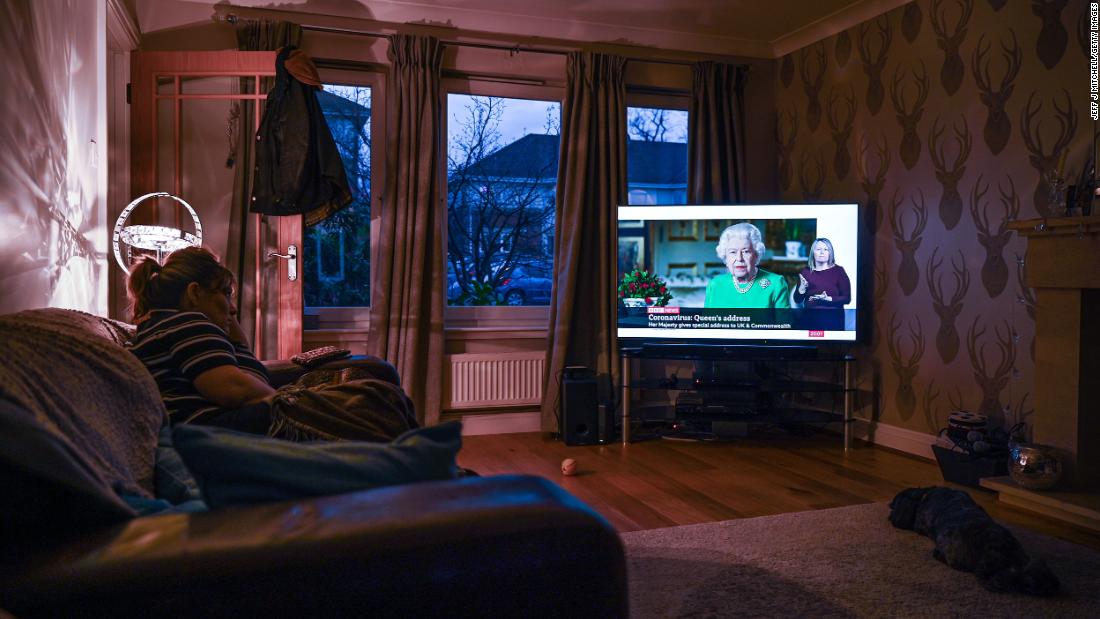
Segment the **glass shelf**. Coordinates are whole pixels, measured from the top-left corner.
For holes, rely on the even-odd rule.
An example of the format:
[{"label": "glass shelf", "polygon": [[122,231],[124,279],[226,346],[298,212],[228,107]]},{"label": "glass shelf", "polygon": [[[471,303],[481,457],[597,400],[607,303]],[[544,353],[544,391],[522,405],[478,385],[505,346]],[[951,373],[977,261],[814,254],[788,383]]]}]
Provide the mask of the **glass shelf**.
[{"label": "glass shelf", "polygon": [[844,423],[844,413],[827,410],[801,407],[779,407],[749,412],[750,406],[743,407],[746,412],[738,412],[735,407],[714,407],[710,410],[688,411],[678,410],[675,405],[667,404],[661,405],[650,404],[636,408],[631,421],[642,423],[649,421],[675,420],[680,421],[720,421],[754,423]]},{"label": "glass shelf", "polygon": [[781,393],[804,392],[839,393],[846,391],[844,385],[834,382],[774,379],[760,380],[730,380],[717,385],[708,383],[697,385],[693,379],[681,378],[672,383],[669,378],[642,378],[631,382],[630,387],[634,389],[661,390],[696,391],[703,393],[728,392],[762,392]]}]

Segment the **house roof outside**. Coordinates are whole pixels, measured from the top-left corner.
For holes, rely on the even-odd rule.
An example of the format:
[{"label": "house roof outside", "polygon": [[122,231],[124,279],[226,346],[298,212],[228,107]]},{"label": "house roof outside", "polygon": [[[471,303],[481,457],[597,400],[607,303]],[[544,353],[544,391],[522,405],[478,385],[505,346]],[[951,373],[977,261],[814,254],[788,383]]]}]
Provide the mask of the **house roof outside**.
[{"label": "house roof outside", "polygon": [[316,91],[318,102],[327,116],[338,116],[348,118],[370,118],[371,109],[345,98],[323,90]]},{"label": "house roof outside", "polygon": [[[471,167],[470,173],[487,177],[527,179],[539,176],[539,170],[534,168],[542,162],[552,162],[543,177],[556,181],[558,163],[559,135],[529,134],[503,147]],[[632,186],[643,185],[667,186],[672,185],[687,185],[687,147],[686,143],[629,140],[627,148],[627,183]]]}]

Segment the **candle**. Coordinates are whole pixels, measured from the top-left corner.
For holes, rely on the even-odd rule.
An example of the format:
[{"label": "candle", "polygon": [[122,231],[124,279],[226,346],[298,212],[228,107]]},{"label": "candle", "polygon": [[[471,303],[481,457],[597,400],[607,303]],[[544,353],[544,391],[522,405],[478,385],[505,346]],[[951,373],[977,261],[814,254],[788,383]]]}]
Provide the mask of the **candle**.
[{"label": "candle", "polygon": [[1055,176],[1060,179],[1064,178],[1063,173],[1066,160],[1067,156],[1068,149],[1063,149],[1057,163],[1055,170]]}]

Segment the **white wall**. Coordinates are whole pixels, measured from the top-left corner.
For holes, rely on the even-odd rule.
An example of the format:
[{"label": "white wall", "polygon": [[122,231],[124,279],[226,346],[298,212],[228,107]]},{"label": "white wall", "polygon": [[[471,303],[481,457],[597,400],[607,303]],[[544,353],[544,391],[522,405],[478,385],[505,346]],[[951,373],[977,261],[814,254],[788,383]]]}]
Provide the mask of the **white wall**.
[{"label": "white wall", "polygon": [[107,309],[106,137],[106,0],[8,0],[0,5],[0,48],[4,62],[0,64],[0,194],[0,313],[47,306],[78,309],[104,315]]}]

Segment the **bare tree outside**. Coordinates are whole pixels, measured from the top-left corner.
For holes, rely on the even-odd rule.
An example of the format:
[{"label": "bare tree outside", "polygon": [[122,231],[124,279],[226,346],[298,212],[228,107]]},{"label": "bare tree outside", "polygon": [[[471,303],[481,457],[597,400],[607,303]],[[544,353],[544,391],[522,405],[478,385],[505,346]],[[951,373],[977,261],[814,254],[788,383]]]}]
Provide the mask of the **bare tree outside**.
[{"label": "bare tree outside", "polygon": [[686,200],[688,112],[683,109],[628,107],[627,112],[628,199],[628,203],[634,205],[683,204]]},{"label": "bare tree outside", "polygon": [[325,85],[324,92],[318,93],[318,98],[341,157],[353,196],[353,203],[304,231],[304,246],[302,250],[305,305],[309,307],[340,307],[369,306],[370,300],[371,96],[369,87]]},{"label": "bare tree outside", "polygon": [[543,305],[549,300],[554,224],[554,197],[557,167],[560,103],[545,101],[529,101],[497,97],[451,94],[448,98],[448,300],[455,305]]},{"label": "bare tree outside", "polygon": [[628,139],[649,142],[670,142],[687,143],[687,112],[673,109],[657,108],[628,107],[627,114],[627,125]]}]

